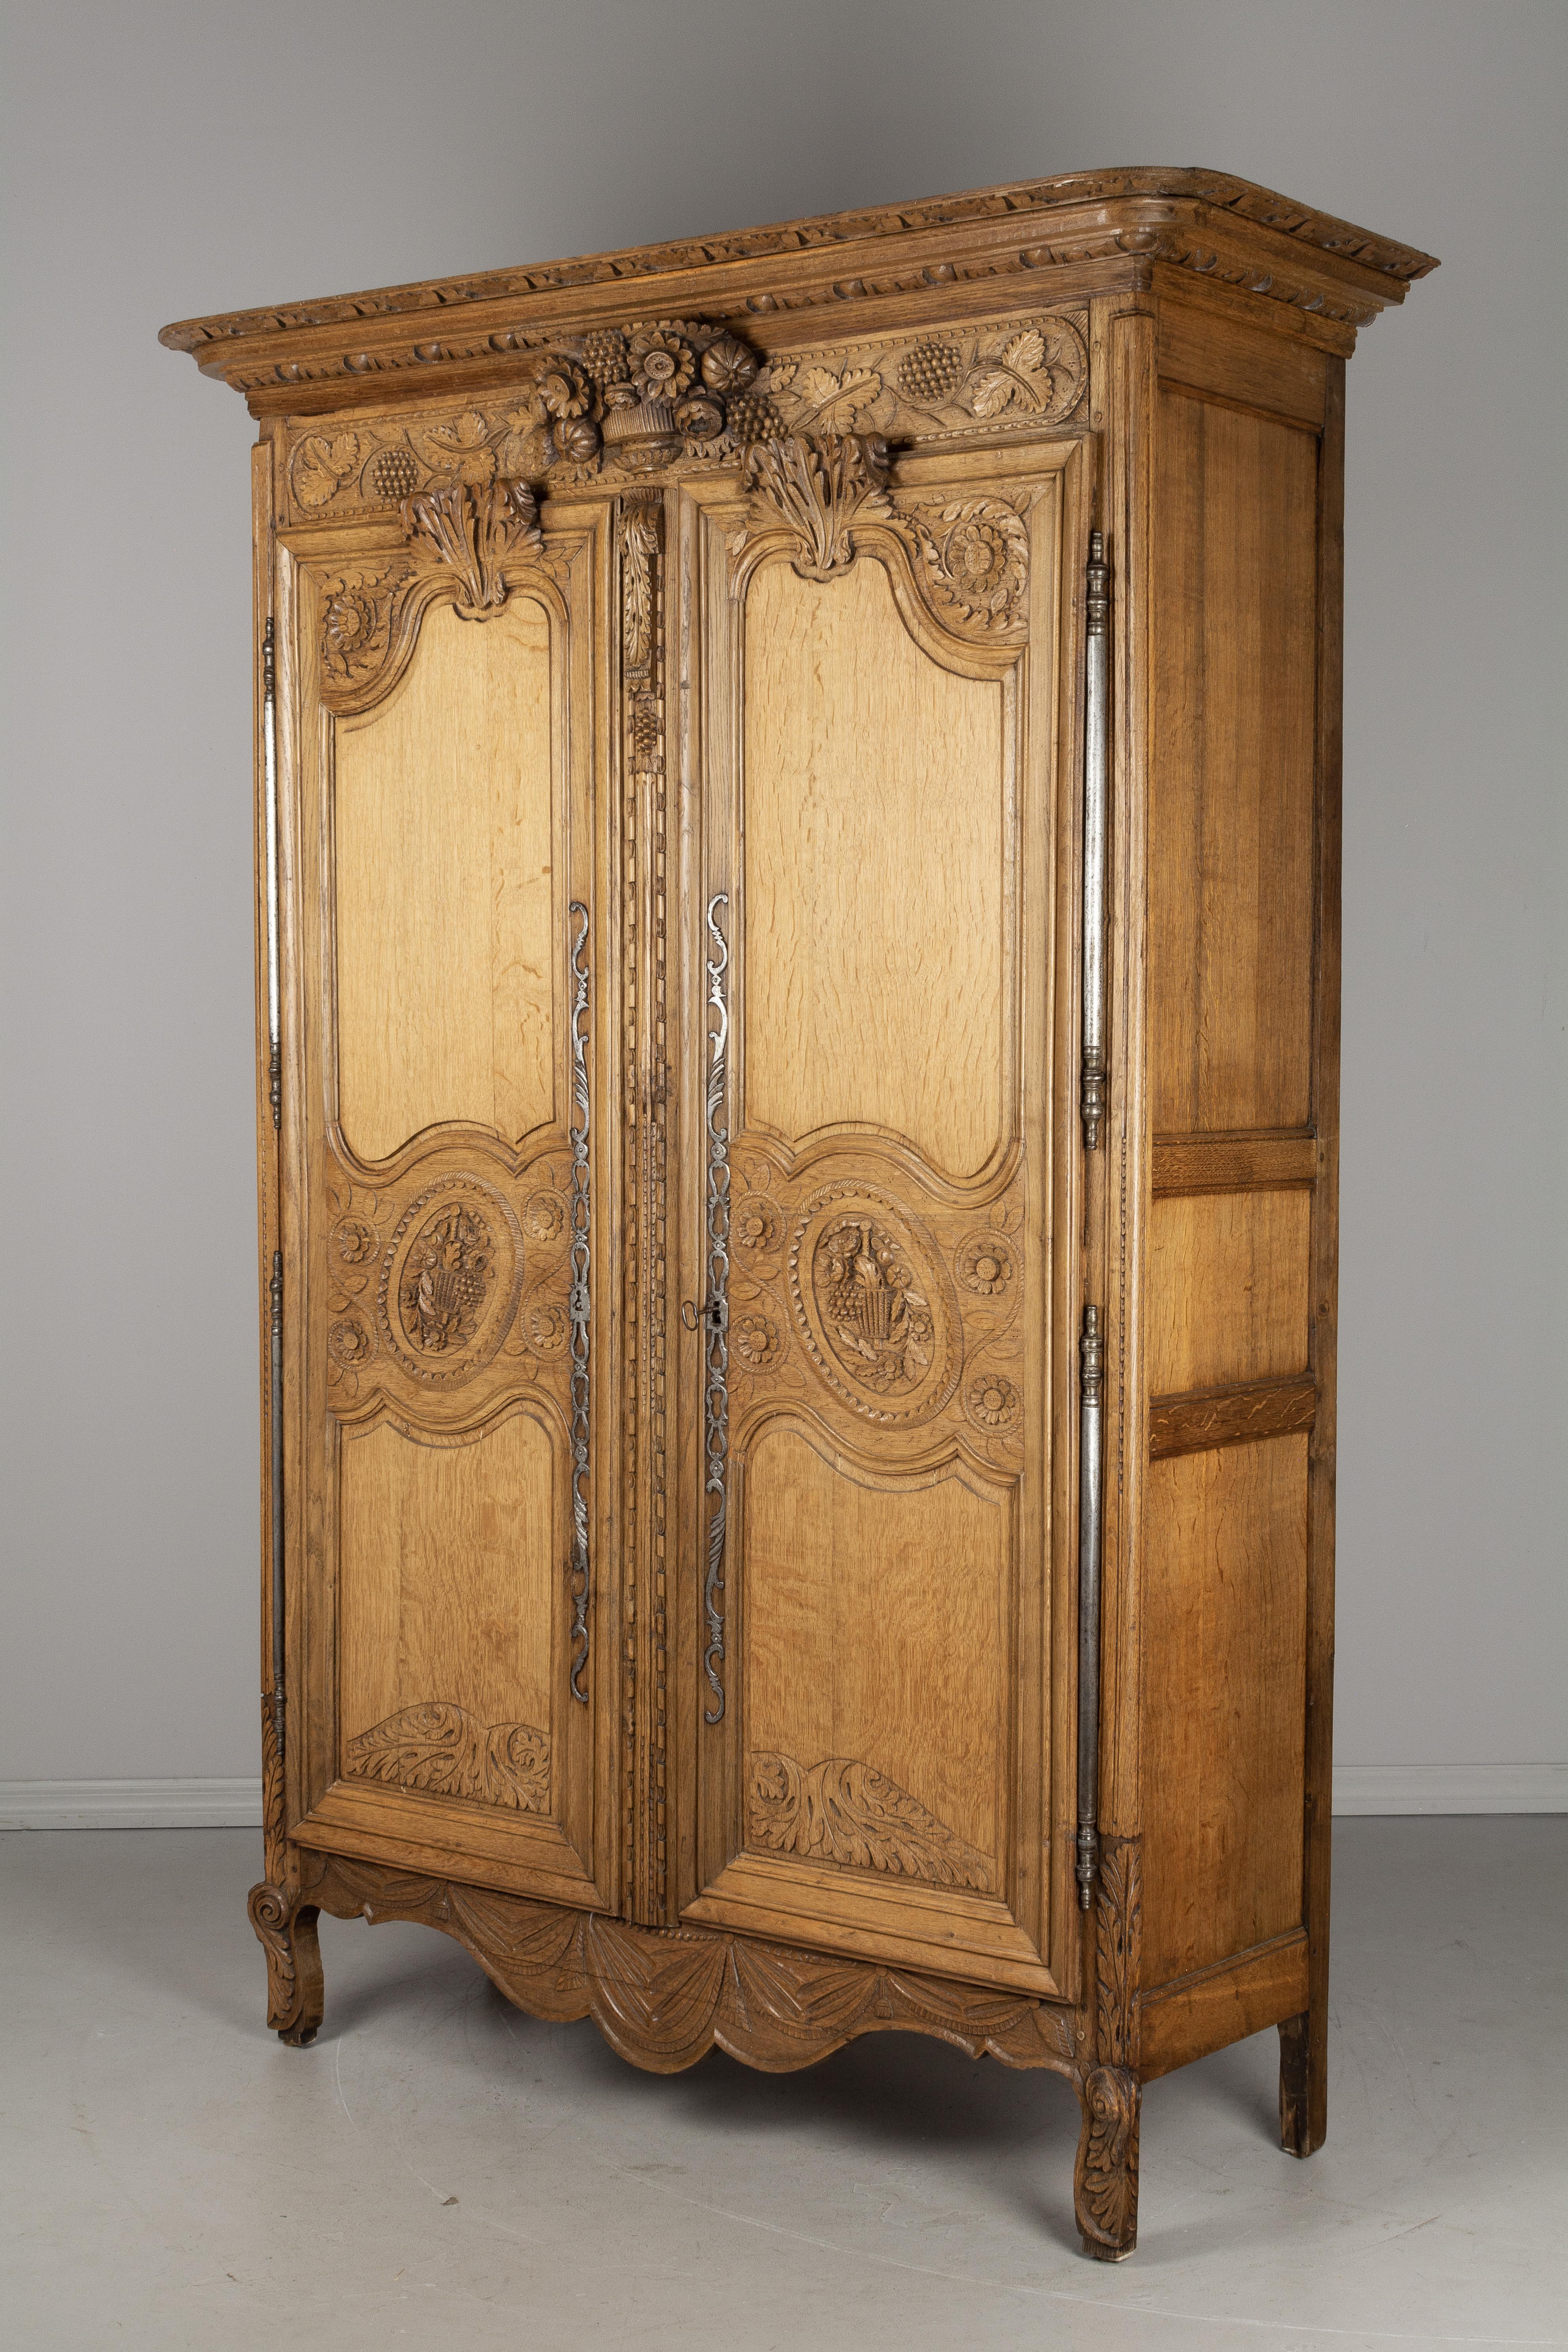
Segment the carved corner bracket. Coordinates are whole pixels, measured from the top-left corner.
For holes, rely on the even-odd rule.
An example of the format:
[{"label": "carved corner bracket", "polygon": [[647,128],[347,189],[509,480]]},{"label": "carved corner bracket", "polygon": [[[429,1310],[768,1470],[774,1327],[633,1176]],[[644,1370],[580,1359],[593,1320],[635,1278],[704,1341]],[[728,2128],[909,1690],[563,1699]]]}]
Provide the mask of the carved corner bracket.
[{"label": "carved corner bracket", "polygon": [[537,501],[530,486],[521,479],[496,479],[481,485],[459,483],[416,493],[403,500],[400,510],[404,532],[417,559],[447,567],[455,580],[454,606],[464,618],[486,618],[505,605],[507,591],[500,567],[510,552],[524,547],[543,550]]},{"label": "carved corner bracket", "polygon": [[752,560],[782,537],[799,576],[825,582],[846,573],[859,555],[876,553],[887,561],[896,599],[918,640],[928,628],[972,657],[994,654],[1008,667],[1026,639],[1031,540],[1026,508],[999,494],[931,501],[890,493],[889,444],[870,433],[816,436],[789,435],[749,445],[742,459],[751,503],[751,526],[734,544],[741,558],[737,587]]},{"label": "carved corner bracket", "polygon": [[509,588],[504,567],[524,557],[547,574],[555,571],[546,551],[534,489],[521,478],[492,476],[436,485],[403,499],[397,510],[406,554],[373,556],[322,575],[319,652],[322,701],[339,715],[362,711],[381,698],[400,677],[413,651],[422,614],[429,604],[447,594],[460,618],[479,621],[492,618],[507,605]]}]

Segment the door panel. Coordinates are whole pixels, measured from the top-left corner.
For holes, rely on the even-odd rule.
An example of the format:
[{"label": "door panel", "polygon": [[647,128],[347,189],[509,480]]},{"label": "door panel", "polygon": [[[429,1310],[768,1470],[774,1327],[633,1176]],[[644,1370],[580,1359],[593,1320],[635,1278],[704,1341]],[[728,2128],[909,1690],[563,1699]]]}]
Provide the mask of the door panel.
[{"label": "door panel", "polygon": [[[616,1181],[605,1124],[614,1033],[603,925],[606,847],[592,836],[593,621],[604,527],[584,516],[510,558],[483,603],[440,561],[386,544],[384,526],[300,534],[296,577],[300,721],[298,923],[304,1056],[291,1314],[302,1466],[293,1556],[303,1560],[295,1686],[308,1692],[300,1842],[426,1866],[434,1855],[478,1879],[598,1905],[614,1898],[607,1807],[614,1709],[601,1701],[615,1635],[604,1452],[614,1441],[612,1328],[602,1262]],[[355,642],[381,652],[382,667],[343,675],[353,599],[368,607]]]},{"label": "door panel", "polygon": [[687,949],[702,975],[689,1029],[706,1048],[704,1200],[691,1202],[687,1295],[724,1303],[688,1354],[694,1395],[706,1397],[701,1491],[691,1496],[701,1591],[698,1849],[685,1916],[1051,1990],[1053,1397],[1059,1345],[1052,1314],[1052,976],[1061,448],[1007,461],[908,459],[884,489],[858,486],[847,444],[837,456],[838,505],[861,498],[853,531],[806,530],[760,486],[745,504],[696,492],[703,603],[706,816]]},{"label": "door panel", "polygon": [[767,566],[747,597],[744,684],[747,987],[744,1064],[747,1126],[794,1144],[834,1126],[903,1137],[935,1171],[973,1177],[996,1151],[1004,1109],[1004,685],[944,670],[916,646],[899,616],[882,564],[867,561],[828,583],[801,579],[786,562]]},{"label": "door panel", "polygon": [[564,920],[560,805],[551,788],[551,660],[549,614],[540,604],[519,592],[480,626],[440,604],[426,614],[415,659],[385,703],[336,726],[334,842],[340,1125],[352,1151],[364,1162],[382,1160],[426,1126],[472,1120],[515,1142],[557,1116],[556,948]]}]

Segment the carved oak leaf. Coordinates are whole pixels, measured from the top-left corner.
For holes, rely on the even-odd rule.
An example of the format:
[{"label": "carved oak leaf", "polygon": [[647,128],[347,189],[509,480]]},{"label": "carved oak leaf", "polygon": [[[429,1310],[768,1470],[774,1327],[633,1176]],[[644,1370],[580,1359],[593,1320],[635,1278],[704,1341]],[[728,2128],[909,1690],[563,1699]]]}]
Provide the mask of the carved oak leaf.
[{"label": "carved oak leaf", "polygon": [[362,450],[359,436],[352,432],[331,436],[310,436],[298,447],[291,466],[294,493],[300,505],[310,509],[327,505],[355,468]]},{"label": "carved oak leaf", "polygon": [[1044,338],[1033,329],[1014,338],[971,379],[968,393],[969,404],[976,415],[992,416],[1015,403],[1035,411],[1048,406],[1053,392],[1053,374],[1046,364]]},{"label": "carved oak leaf", "polygon": [[746,1808],[748,1842],[754,1847],[984,1892],[992,1886],[989,1861],[889,1777],[862,1761],[831,1757],[808,1769],[780,1752],[756,1751],[748,1758]]},{"label": "carved oak leaf", "polygon": [[498,458],[489,445],[490,430],[483,416],[474,410],[457,419],[427,428],[411,428],[427,466],[436,473],[467,486],[484,487],[495,478]]},{"label": "carved oak leaf", "polygon": [[358,1777],[533,1813],[547,1812],[550,1800],[551,1741],[547,1733],[525,1724],[485,1726],[453,1701],[435,1701],[406,1707],[349,1741],[344,1753],[344,1771]]}]

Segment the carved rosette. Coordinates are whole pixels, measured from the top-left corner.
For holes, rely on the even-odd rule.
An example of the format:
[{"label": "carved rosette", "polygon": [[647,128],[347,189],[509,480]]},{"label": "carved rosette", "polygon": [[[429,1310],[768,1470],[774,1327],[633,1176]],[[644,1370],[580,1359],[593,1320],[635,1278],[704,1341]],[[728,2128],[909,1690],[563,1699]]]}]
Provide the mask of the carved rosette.
[{"label": "carved rosette", "polygon": [[906,1790],[866,1762],[831,1757],[808,1769],[781,1752],[757,1751],[748,1756],[746,1783],[746,1841],[754,1849],[983,1892],[992,1888],[989,1859],[954,1832]]}]

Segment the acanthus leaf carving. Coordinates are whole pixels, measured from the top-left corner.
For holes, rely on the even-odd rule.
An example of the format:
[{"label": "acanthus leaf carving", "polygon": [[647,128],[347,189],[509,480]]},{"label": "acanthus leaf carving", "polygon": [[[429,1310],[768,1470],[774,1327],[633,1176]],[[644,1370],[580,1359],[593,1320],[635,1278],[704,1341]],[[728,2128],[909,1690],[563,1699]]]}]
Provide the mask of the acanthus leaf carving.
[{"label": "acanthus leaf carving", "polygon": [[804,577],[825,580],[847,570],[856,556],[853,525],[858,521],[892,521],[892,508],[887,494],[889,456],[886,442],[879,436],[849,434],[810,439],[795,435],[749,445],[744,452],[747,484],[765,512],[777,517],[795,533],[800,546],[794,567]]},{"label": "acanthus leaf carving", "polygon": [[983,1892],[992,1889],[989,1860],[887,1775],[863,1761],[830,1757],[807,1769],[781,1752],[757,1751],[749,1756],[746,1783],[747,1842],[755,1848]]},{"label": "acanthus leaf carving", "polygon": [[405,1707],[347,1742],[342,1763],[347,1774],[398,1786],[537,1814],[547,1813],[550,1805],[551,1741],[548,1734],[525,1723],[485,1725],[453,1701],[431,1701]]},{"label": "acanthus leaf carving", "polygon": [[[456,610],[466,618],[485,617],[504,606],[507,592],[501,568],[508,555],[519,548],[543,549],[537,502],[529,484],[519,479],[463,480],[408,496],[399,509],[405,532],[418,557],[447,566],[458,578]],[[495,455],[486,448],[493,475]]]},{"label": "acanthus leaf carving", "polygon": [[1075,2170],[1076,2217],[1089,2252],[1117,2259],[1132,2250],[1136,2234],[1140,2087],[1136,2074],[1121,2067],[1100,2065],[1088,2071],[1080,2089],[1083,2122]]}]

